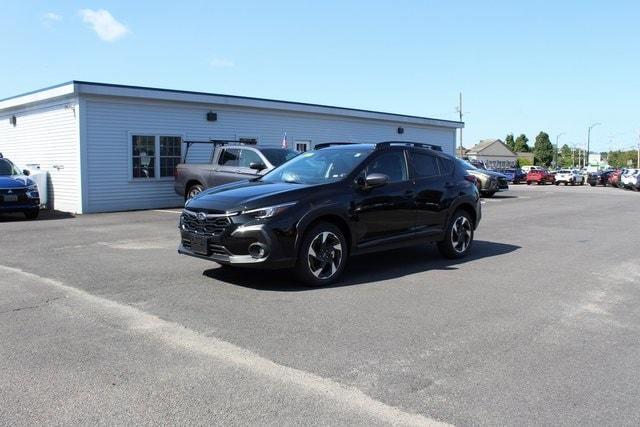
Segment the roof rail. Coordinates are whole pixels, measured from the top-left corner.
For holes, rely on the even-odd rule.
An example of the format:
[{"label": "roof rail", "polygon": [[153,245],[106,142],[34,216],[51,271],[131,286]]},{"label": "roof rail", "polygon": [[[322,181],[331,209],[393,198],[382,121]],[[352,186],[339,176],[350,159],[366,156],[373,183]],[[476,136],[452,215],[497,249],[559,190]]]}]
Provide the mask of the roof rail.
[{"label": "roof rail", "polygon": [[316,144],[314,147],[315,151],[316,150],[333,146],[348,145],[355,144],[357,143],[351,142],[329,142],[325,143]]},{"label": "roof rail", "polygon": [[441,146],[433,144],[419,142],[405,141],[387,141],[381,142],[376,144],[376,148],[382,148],[387,147],[393,145],[406,145],[415,147],[426,148],[436,151],[443,151]]}]

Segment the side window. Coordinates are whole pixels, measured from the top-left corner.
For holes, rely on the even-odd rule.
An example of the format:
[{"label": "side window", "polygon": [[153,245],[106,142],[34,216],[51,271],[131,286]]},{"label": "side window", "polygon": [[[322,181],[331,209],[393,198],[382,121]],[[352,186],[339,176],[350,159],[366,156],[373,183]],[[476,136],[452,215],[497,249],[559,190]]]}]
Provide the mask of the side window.
[{"label": "side window", "polygon": [[263,161],[257,153],[253,150],[243,149],[240,154],[239,166],[245,168],[249,168],[251,163],[263,163]]},{"label": "side window", "polygon": [[414,172],[417,178],[426,178],[439,176],[439,170],[436,157],[425,153],[415,152],[411,152],[410,157]]},{"label": "side window", "polygon": [[239,165],[240,149],[235,149],[229,148],[222,151],[218,164],[222,166],[234,167],[238,167]]},{"label": "side window", "polygon": [[440,157],[438,157],[438,164],[442,175],[449,175],[453,173],[454,168],[454,164],[452,160]]},{"label": "side window", "polygon": [[408,176],[405,158],[402,151],[396,151],[383,154],[374,159],[369,165],[367,169],[367,174],[380,173],[389,176],[389,182],[399,182],[408,180]]}]

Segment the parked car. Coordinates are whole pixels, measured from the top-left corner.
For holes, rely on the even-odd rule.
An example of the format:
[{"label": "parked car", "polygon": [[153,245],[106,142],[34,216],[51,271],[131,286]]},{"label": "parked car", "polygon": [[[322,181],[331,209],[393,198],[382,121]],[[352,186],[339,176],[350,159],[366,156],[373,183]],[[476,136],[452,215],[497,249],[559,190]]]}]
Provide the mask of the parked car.
[{"label": "parked car", "polygon": [[615,187],[619,187],[620,185],[620,178],[622,174],[625,171],[622,169],[618,169],[611,173],[607,181],[608,185]]},{"label": "parked car", "polygon": [[589,173],[587,179],[587,183],[591,185],[592,187],[598,185],[607,186],[610,175],[616,171],[612,170],[606,170],[604,171],[598,171]]},{"label": "parked car", "polygon": [[11,212],[18,212],[22,213],[29,219],[33,219],[38,218],[40,202],[38,189],[36,184],[28,177],[29,171],[25,170],[21,171],[9,159],[3,158],[0,154],[0,213]]},{"label": "parked car", "polygon": [[554,181],[557,186],[562,183],[565,185],[583,185],[584,181],[583,180],[583,176],[576,170],[565,169],[557,170],[554,176]]},{"label": "parked car", "polygon": [[503,174],[483,168],[477,167],[473,164],[467,161],[459,159],[462,165],[464,165],[467,169],[468,173],[475,177],[477,186],[480,193],[483,197],[490,197],[494,196],[496,192],[508,190],[508,178]]},{"label": "parked car", "polygon": [[[265,174],[299,154],[297,151],[285,148],[260,147],[248,144],[242,144],[236,141],[212,141],[203,143],[211,143],[213,151],[210,163],[186,163],[188,148],[182,163],[178,164],[175,171],[175,177],[174,188],[176,193],[187,200],[193,197],[205,189],[232,182],[254,178]],[[194,142],[186,141],[187,147],[191,144],[202,142]]]},{"label": "parked car", "polygon": [[638,181],[638,174],[640,171],[640,169],[627,169],[626,172],[621,175],[620,179],[620,183],[622,187],[630,189],[635,189]]},{"label": "parked car", "polygon": [[179,253],[206,259],[225,265],[270,268],[293,268],[301,281],[314,286],[329,285],[340,277],[349,256],[436,241],[442,255],[451,259],[466,256],[472,245],[474,233],[481,219],[481,204],[474,177],[467,172],[467,164],[423,144],[386,142],[375,144],[355,144],[328,146],[304,153],[263,176],[206,190],[187,201],[179,223],[181,237]]},{"label": "parked car", "polygon": [[526,165],[527,166],[522,166],[521,168],[524,173],[527,174],[532,170],[545,170],[544,168],[540,166]]},{"label": "parked car", "polygon": [[544,184],[548,183],[553,184],[555,181],[555,176],[542,169],[532,169],[527,173],[526,181],[527,185],[531,185],[533,183],[540,184]]},{"label": "parked car", "polygon": [[513,184],[517,184],[525,181],[526,179],[526,173],[524,173],[521,169],[517,168],[509,168],[511,169],[506,169],[499,172],[506,176],[508,181]]}]

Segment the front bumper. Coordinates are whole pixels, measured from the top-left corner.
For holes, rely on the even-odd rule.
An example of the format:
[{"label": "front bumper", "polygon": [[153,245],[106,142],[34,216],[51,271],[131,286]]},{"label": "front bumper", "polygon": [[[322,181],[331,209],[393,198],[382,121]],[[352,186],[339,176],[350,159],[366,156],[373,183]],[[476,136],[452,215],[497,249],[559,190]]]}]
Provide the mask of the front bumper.
[{"label": "front bumper", "polygon": [[[295,252],[295,228],[288,227],[282,224],[266,222],[243,225],[236,222],[238,218],[229,218],[229,224],[222,230],[215,233],[198,232],[192,229],[180,228],[181,241],[178,247],[178,253],[212,261],[225,265],[273,269],[289,268],[295,266],[296,261]],[[249,248],[253,245],[257,245],[263,248],[265,252],[263,256],[251,256]],[[193,239],[198,239],[198,245],[192,245]],[[203,238],[206,243],[202,244]]]}]

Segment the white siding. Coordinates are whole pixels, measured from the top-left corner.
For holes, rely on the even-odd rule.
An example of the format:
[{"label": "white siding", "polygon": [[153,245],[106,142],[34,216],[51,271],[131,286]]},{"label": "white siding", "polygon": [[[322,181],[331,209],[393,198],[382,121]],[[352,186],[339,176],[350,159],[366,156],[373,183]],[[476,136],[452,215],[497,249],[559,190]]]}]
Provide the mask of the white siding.
[{"label": "white siding", "polygon": [[[387,140],[401,140],[422,141],[442,145],[444,151],[453,154],[455,143],[455,129],[403,123],[401,119],[394,121],[371,120],[318,114],[213,105],[156,101],[128,100],[123,98],[87,97],[84,117],[86,130],[82,134],[87,136],[83,143],[86,159],[87,194],[86,212],[94,212],[179,206],[183,200],[173,192],[173,180],[132,181],[129,175],[129,135],[136,132],[154,134],[184,135],[186,139],[200,140],[215,139],[234,139],[244,137],[258,137],[260,145],[280,146],[285,130],[290,148],[295,140],[310,140],[314,144],[333,141],[372,142]],[[205,115],[210,109],[219,115],[217,122],[206,122]],[[207,152],[193,150],[194,155],[202,159],[207,159]],[[399,125],[405,129],[402,136],[396,132]]]},{"label": "white siding", "polygon": [[[40,164],[41,169],[49,171],[49,207],[68,212],[81,212],[80,189],[80,169],[77,124],[78,109],[76,99],[69,99],[48,103],[41,103],[27,108],[7,109],[0,112],[0,153],[22,167],[32,163]],[[15,128],[8,120],[13,115],[17,116],[17,124]]]}]

